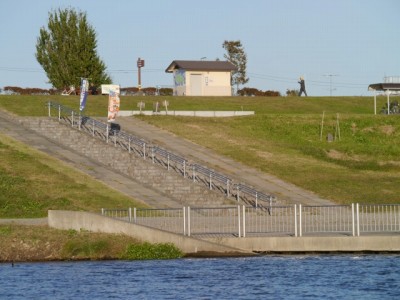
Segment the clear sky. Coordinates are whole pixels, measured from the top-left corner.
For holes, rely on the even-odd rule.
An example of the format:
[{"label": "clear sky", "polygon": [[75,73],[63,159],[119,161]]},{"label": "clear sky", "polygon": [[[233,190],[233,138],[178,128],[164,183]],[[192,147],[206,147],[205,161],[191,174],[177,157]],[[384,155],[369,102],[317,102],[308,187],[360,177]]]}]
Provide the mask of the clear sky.
[{"label": "clear sky", "polygon": [[298,78],[304,75],[308,94],[317,96],[342,95],[370,95],[367,88],[370,83],[382,82],[384,76],[400,76],[400,25],[399,21],[400,1],[396,0],[224,0],[147,0],[143,1],[125,0],[0,0],[0,87],[9,86],[50,88],[45,73],[35,58],[36,43],[41,27],[47,27],[48,13],[53,9],[73,8],[87,13],[88,21],[96,30],[98,42],[98,54],[107,67],[107,71],[115,83],[125,87],[137,86],[137,71],[136,62],[139,57],[145,60],[145,66],[142,70],[142,86],[172,86],[172,75],[164,71],[173,60],[199,60],[205,56],[207,60],[224,59],[225,51],[222,47],[224,40],[240,40],[247,55],[247,74],[250,79],[246,86],[266,90],[275,90],[285,94],[287,89],[299,89]]}]

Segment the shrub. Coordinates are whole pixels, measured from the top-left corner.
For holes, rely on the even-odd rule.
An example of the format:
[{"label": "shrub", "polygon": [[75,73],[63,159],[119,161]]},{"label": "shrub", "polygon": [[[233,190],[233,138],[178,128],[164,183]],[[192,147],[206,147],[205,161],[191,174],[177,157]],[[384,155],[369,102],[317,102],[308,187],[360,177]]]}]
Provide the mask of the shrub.
[{"label": "shrub", "polygon": [[153,244],[146,242],[140,244],[132,244],[128,245],[125,251],[121,257],[122,259],[133,260],[140,260],[161,259],[174,259],[182,257],[183,253],[174,245],[170,243],[165,243]]}]

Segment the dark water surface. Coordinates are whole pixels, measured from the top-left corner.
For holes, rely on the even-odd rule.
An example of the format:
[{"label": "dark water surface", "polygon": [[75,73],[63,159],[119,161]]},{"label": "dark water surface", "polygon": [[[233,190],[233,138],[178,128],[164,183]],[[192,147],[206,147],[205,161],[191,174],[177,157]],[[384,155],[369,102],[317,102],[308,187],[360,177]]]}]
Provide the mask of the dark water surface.
[{"label": "dark water surface", "polygon": [[306,255],[304,256],[266,256],[250,258],[181,259],[177,260],[73,262],[35,263],[16,263],[13,268],[11,264],[0,264],[0,299],[229,299],[233,300],[240,299],[400,299],[400,255]]}]

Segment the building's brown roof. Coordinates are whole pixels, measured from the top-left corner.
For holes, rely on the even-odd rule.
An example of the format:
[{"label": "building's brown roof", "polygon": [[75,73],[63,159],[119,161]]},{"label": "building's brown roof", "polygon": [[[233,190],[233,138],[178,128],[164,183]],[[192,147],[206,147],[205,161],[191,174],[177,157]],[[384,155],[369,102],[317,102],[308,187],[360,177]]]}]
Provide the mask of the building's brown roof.
[{"label": "building's brown roof", "polygon": [[376,90],[380,91],[391,90],[400,90],[400,83],[376,83],[374,84],[370,84],[368,88],[370,90]]},{"label": "building's brown roof", "polygon": [[176,69],[181,69],[193,71],[233,71],[237,70],[236,66],[235,66],[231,63],[227,61],[199,61],[179,60],[174,60],[167,68],[164,72],[171,73]]}]

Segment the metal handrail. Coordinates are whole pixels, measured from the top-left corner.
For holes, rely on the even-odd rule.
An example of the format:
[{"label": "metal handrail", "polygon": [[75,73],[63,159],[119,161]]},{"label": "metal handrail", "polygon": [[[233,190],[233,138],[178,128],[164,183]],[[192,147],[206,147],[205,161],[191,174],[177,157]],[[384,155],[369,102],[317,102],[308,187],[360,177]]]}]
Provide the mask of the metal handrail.
[{"label": "metal handrail", "polygon": [[[235,196],[231,194],[232,187],[236,187],[236,199],[239,200],[239,192],[243,192],[249,196],[255,197],[257,206],[257,200],[268,201],[271,207],[273,197],[243,184],[235,184],[232,179],[220,173],[196,163],[189,164],[187,159],[155,145],[152,145],[144,140],[121,130],[112,132],[109,124],[99,121],[75,111],[56,102],[48,101],[49,117],[51,117],[51,108],[56,108],[58,111],[58,118],[61,122],[61,113],[67,114],[71,115],[71,120],[66,119],[71,122],[72,126],[77,124],[80,130],[86,131],[94,136],[97,128],[97,136],[109,143],[109,134],[113,132],[113,138],[115,146],[120,146],[125,149],[128,149],[131,153],[131,144],[138,146],[140,150],[136,149],[138,154],[144,158],[151,156],[153,163],[157,160],[162,161],[162,159],[167,160],[162,163],[169,171],[171,162],[182,165],[183,171],[179,169],[173,169],[186,178],[186,169],[190,167],[193,171],[192,180],[196,182],[197,174],[202,174],[208,181],[209,190],[213,189],[213,185],[216,186],[215,182],[222,184],[223,186],[217,189],[228,196]],[[74,117],[79,117],[79,122],[75,122]],[[128,145],[124,144],[128,141]]]}]

